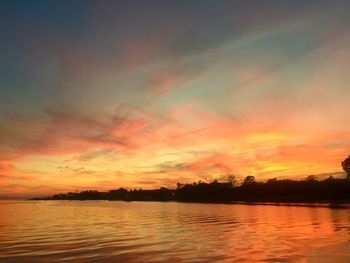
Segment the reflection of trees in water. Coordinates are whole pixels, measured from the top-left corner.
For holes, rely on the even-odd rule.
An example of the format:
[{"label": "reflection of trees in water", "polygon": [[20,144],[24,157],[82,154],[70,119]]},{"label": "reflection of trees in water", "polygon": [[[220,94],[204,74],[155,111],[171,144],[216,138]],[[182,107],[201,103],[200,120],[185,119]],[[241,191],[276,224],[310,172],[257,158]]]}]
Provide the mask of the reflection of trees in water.
[{"label": "reflection of trees in water", "polygon": [[334,232],[342,232],[346,231],[350,239],[350,217],[349,210],[347,209],[331,209],[330,211],[329,209],[330,217],[331,217],[329,221],[330,222],[332,222]]}]

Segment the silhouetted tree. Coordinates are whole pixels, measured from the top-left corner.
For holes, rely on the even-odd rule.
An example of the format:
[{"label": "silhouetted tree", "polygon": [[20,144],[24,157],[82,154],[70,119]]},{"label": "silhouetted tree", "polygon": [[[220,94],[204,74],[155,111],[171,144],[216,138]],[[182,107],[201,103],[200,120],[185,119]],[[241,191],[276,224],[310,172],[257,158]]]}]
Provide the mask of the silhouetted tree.
[{"label": "silhouetted tree", "polygon": [[333,176],[334,175],[330,175],[329,177],[324,180],[324,181],[329,182],[327,181],[331,181],[335,179]]},{"label": "silhouetted tree", "polygon": [[229,183],[234,187],[236,185],[237,181],[235,176],[233,175],[228,175],[226,179],[228,183]]},{"label": "silhouetted tree", "polygon": [[343,169],[346,173],[346,178],[349,179],[350,177],[350,154],[342,163],[342,167]]},{"label": "silhouetted tree", "polygon": [[180,183],[177,183],[177,189],[181,189],[184,185]]},{"label": "silhouetted tree", "polygon": [[244,180],[243,185],[250,185],[256,183],[256,180],[254,176],[247,176]]},{"label": "silhouetted tree", "polygon": [[316,177],[314,175],[310,175],[308,176],[307,176],[306,180],[309,181],[316,181]]},{"label": "silhouetted tree", "polygon": [[213,184],[218,184],[218,180],[216,179],[215,179],[210,183]]},{"label": "silhouetted tree", "polygon": [[277,183],[277,178],[270,178],[272,179],[268,179],[267,182],[268,184]]}]

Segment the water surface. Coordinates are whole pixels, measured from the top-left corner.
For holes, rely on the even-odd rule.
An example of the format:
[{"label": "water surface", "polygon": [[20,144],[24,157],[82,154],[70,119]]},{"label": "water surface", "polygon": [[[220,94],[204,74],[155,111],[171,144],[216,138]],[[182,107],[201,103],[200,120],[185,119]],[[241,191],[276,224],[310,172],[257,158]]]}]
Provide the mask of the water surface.
[{"label": "water surface", "polygon": [[318,262],[350,262],[350,210],[308,207],[245,205],[206,204],[148,202],[68,201],[0,201],[0,262]]}]

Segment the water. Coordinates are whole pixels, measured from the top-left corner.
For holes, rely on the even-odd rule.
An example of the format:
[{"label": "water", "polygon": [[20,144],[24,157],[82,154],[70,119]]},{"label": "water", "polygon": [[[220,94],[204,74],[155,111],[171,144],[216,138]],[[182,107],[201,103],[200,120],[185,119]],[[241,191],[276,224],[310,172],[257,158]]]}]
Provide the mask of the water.
[{"label": "water", "polygon": [[336,209],[282,206],[238,205],[145,202],[71,201],[39,201],[7,202],[1,201],[0,206],[0,262],[262,262],[350,262],[350,209]]}]

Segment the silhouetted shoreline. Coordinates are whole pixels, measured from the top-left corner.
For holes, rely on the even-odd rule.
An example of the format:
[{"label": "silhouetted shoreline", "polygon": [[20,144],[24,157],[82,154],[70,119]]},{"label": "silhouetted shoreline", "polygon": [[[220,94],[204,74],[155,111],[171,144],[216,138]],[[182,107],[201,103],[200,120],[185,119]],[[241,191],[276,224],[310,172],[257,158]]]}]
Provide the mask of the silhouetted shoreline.
[{"label": "silhouetted shoreline", "polygon": [[233,182],[221,182],[215,181],[211,183],[198,182],[190,184],[178,184],[176,189],[170,189],[162,187],[154,190],[129,190],[122,188],[105,192],[101,192],[93,190],[78,192],[63,193],[41,198],[33,198],[30,200],[105,200],[136,201],[172,201],[185,202],[208,203],[231,203],[257,204],[262,205],[267,204],[271,205],[288,204],[292,204],[305,205],[318,203],[336,207],[346,204],[350,204],[350,180],[329,178],[322,181],[318,181],[312,178],[299,181],[270,179],[266,183],[256,182],[254,178],[250,178],[250,180],[245,180],[243,184],[235,187]]}]

